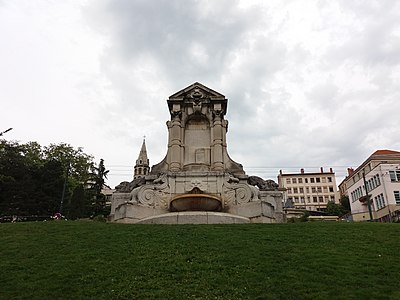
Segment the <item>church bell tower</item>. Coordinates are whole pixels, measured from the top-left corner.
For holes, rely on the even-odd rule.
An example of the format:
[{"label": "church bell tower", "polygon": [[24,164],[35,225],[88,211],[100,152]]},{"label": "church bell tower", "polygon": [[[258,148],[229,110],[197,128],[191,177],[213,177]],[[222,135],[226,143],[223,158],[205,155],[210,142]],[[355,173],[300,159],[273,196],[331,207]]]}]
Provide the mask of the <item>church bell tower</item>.
[{"label": "church bell tower", "polygon": [[136,164],[134,167],[134,179],[141,178],[139,177],[144,177],[149,174],[150,169],[149,164],[149,160],[147,156],[146,144],[145,143],[145,139],[144,137],[141,149],[137,161],[136,159]]}]

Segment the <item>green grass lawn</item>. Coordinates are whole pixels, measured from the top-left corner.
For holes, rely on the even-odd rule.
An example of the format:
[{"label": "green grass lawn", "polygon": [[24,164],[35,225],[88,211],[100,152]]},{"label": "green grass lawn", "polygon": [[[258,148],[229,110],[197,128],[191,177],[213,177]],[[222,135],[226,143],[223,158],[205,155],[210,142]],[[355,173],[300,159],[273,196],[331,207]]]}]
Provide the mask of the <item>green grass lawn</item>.
[{"label": "green grass lawn", "polygon": [[400,224],[360,223],[318,223],[223,225],[129,225],[82,221],[53,221],[28,223],[0,224],[0,299],[249,299],[400,299]]}]

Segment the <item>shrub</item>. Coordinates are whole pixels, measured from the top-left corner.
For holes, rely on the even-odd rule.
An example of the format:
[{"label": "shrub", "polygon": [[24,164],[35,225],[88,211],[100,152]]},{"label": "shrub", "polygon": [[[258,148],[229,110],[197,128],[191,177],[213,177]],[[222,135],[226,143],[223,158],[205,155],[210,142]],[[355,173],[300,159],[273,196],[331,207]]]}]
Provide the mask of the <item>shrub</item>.
[{"label": "shrub", "polygon": [[299,219],[300,222],[306,222],[310,220],[308,219],[310,215],[310,214],[307,210],[305,213],[304,211],[303,217],[302,215]]},{"label": "shrub", "polygon": [[93,221],[100,222],[105,222],[108,220],[102,215],[95,215],[97,216],[93,217]]}]

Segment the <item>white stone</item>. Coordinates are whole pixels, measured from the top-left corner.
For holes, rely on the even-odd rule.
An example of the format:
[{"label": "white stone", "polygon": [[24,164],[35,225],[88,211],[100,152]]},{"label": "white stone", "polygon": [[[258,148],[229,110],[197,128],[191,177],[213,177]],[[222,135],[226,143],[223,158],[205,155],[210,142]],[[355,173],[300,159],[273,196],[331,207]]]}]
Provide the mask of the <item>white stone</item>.
[{"label": "white stone", "polygon": [[[221,94],[198,83],[194,84],[170,96],[167,102],[172,119],[167,122],[168,132],[168,147],[165,159],[159,163],[153,166],[149,174],[145,176],[145,180],[134,185],[123,185],[129,189],[134,189],[129,193],[118,193],[113,194],[110,220],[117,222],[129,222],[171,224],[221,224],[244,223],[255,222],[282,222],[282,193],[276,190],[272,191],[260,191],[254,186],[248,184],[248,177],[245,173],[242,166],[231,159],[228,154],[226,136],[228,123],[224,118],[227,107],[227,99]],[[138,161],[147,161],[147,155],[143,141],[142,149]],[[190,205],[170,206],[173,200],[177,202]],[[206,205],[212,197],[218,205]],[[174,212],[174,210],[186,210],[193,209],[202,211],[186,211]]]}]

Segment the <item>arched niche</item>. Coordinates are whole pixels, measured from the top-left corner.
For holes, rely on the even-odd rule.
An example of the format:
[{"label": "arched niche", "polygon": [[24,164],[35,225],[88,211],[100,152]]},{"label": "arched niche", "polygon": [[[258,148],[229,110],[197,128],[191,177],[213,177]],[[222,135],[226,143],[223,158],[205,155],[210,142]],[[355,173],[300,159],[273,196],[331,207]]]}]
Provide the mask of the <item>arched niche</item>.
[{"label": "arched niche", "polygon": [[210,158],[211,135],[210,126],[210,122],[205,115],[191,115],[187,121],[184,128],[184,169],[189,171],[204,170],[209,170],[211,165]]}]

